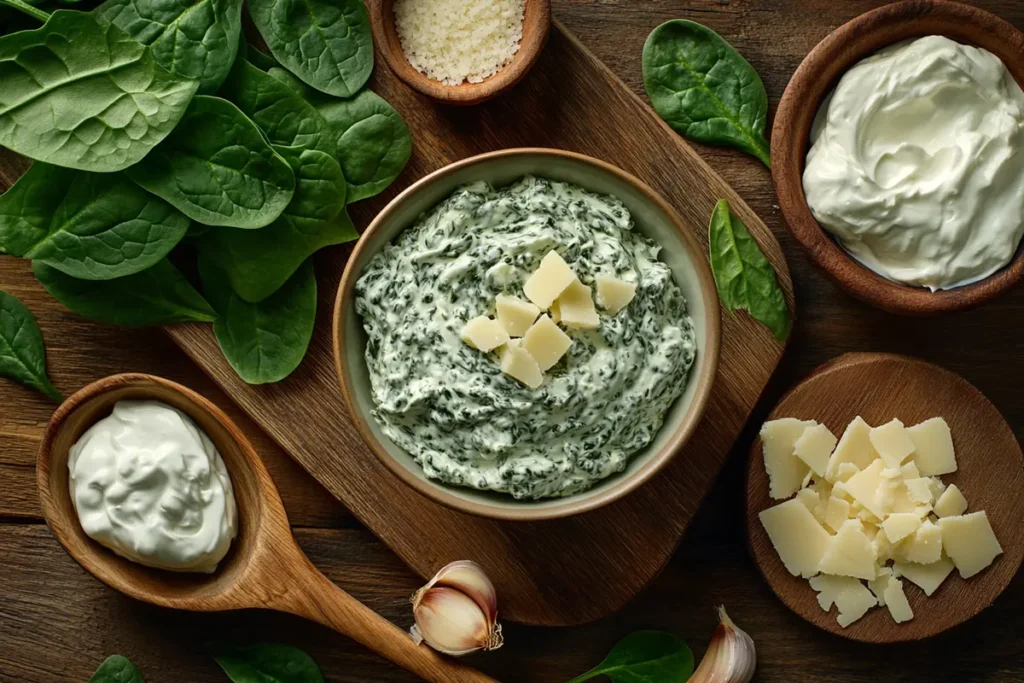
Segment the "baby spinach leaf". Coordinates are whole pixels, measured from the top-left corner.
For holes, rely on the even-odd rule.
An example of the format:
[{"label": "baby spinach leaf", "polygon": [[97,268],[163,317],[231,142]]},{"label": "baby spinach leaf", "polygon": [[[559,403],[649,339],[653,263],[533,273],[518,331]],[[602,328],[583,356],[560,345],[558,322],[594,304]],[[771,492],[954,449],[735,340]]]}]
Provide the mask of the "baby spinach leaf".
[{"label": "baby spinach leaf", "polygon": [[0,4],[8,6],[40,21],[45,22],[49,19],[50,14],[27,3],[20,0],[0,0]]},{"label": "baby spinach leaf", "polygon": [[252,65],[265,72],[272,68],[279,67],[278,62],[272,57],[252,45],[246,45],[246,54],[245,59]]},{"label": "baby spinach leaf", "polygon": [[368,80],[373,68],[373,44],[368,13],[362,0],[249,0],[248,7],[253,21],[276,60],[312,87],[329,94],[341,97],[349,97],[357,93]]},{"label": "baby spinach leaf", "polygon": [[710,250],[710,262],[721,302],[729,310],[746,309],[753,318],[766,325],[778,341],[784,341],[789,335],[792,323],[783,292],[779,285],[773,268],[739,218],[732,214],[726,200],[720,200],[714,209],[709,228]]},{"label": "baby spinach leaf", "polygon": [[295,196],[281,217],[269,226],[253,231],[213,229],[195,241],[200,254],[223,268],[235,292],[245,301],[256,302],[268,297],[284,284],[309,256],[324,247],[354,240],[359,236],[344,210],[345,202],[345,183],[340,167],[334,158],[318,150],[305,150],[297,153],[293,150],[278,148],[292,164],[298,181]]},{"label": "baby spinach leaf", "polygon": [[73,278],[41,262],[34,262],[33,267],[36,277],[51,296],[70,310],[92,320],[106,324],[127,327],[141,327],[191,321],[212,322],[216,317],[214,310],[186,279],[166,258],[145,271],[114,280],[90,281]]},{"label": "baby spinach leaf", "polygon": [[316,311],[316,281],[312,263],[308,261],[276,292],[259,303],[249,303],[235,293],[226,274],[210,260],[200,256],[199,265],[206,295],[219,315],[213,325],[215,336],[228,362],[245,382],[252,384],[272,383],[282,380],[297,368],[305,355],[313,333]]},{"label": "baby spinach leaf", "polygon": [[207,225],[254,229],[267,225],[278,217],[291,200],[295,187],[295,178],[289,163],[274,151],[255,124],[230,102],[216,97],[196,96],[177,129],[132,170],[132,179],[144,188],[169,202],[188,217]]},{"label": "baby spinach leaf", "polygon": [[312,658],[297,648],[288,645],[267,643],[247,646],[217,644],[209,647],[210,653],[228,676],[235,683],[324,683],[324,679],[320,670]]},{"label": "baby spinach leaf", "polygon": [[0,36],[0,144],[33,159],[67,167],[102,172],[120,171],[138,162],[177,126],[199,84],[170,74],[157,63],[151,51],[114,26],[102,24],[90,14],[60,9],[39,29]]},{"label": "baby spinach leaf", "polygon": [[273,145],[281,147],[296,147],[306,149],[317,149],[333,156],[337,153],[330,129],[327,124],[311,105],[285,84],[243,60],[238,60],[221,90],[220,95],[237,105],[263,132]]},{"label": "baby spinach leaf", "polygon": [[40,261],[76,278],[91,280],[114,279],[145,270],[164,258],[187,232],[189,219],[162,200],[149,194],[120,174],[108,175],[80,172],[36,162],[0,199],[0,248],[12,255]]},{"label": "baby spinach leaf", "polygon": [[668,633],[656,631],[638,631],[627,636],[616,645],[602,663],[593,669],[573,679],[568,683],[579,683],[604,675],[615,683],[685,683],[694,672],[694,662],[692,653],[684,641]]},{"label": "baby spinach leaf", "polygon": [[657,27],[649,36],[643,48],[642,65],[645,88],[655,111],[682,135],[704,143],[738,147],[770,166],[769,144],[765,137],[767,95],[761,80],[755,70],[733,47],[714,31],[700,24],[685,20],[671,20]]},{"label": "baby spinach leaf", "polygon": [[104,661],[90,679],[88,683],[144,683],[141,673],[137,669],[128,659],[120,655],[112,655]]},{"label": "baby spinach leaf", "polygon": [[0,289],[0,374],[41,392],[54,401],[60,402],[64,399],[52,385],[46,373],[45,348],[41,333],[33,315],[18,299]]},{"label": "baby spinach leaf", "polygon": [[240,41],[242,0],[107,0],[94,11],[99,18],[120,28],[139,42],[149,46],[157,62],[167,70],[184,78],[199,81],[201,93],[214,93],[225,79],[235,59]]}]

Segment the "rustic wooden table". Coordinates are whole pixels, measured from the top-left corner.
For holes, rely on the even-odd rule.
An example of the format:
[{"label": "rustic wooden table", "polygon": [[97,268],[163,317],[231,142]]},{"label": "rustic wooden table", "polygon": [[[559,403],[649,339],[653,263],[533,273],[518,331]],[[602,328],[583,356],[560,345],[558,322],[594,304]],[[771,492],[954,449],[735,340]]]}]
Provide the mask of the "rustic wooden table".
[{"label": "rustic wooden table", "polygon": [[[505,681],[564,681],[596,664],[619,638],[638,628],[664,629],[682,636],[701,657],[715,624],[714,605],[723,604],[756,641],[760,657],[756,681],[959,681],[1024,681],[1024,637],[1018,621],[1024,605],[1024,576],[1018,577],[996,604],[971,622],[943,636],[922,643],[888,647],[855,644],[817,630],[787,610],[770,591],[748,557],[743,533],[743,464],[758,421],[787,387],[824,360],[850,350],[885,350],[916,355],[959,372],[989,396],[1022,438],[1024,434],[1024,405],[1018,399],[1021,372],[1014,366],[1023,345],[1007,322],[1024,313],[1024,290],[1020,289],[978,311],[921,321],[887,315],[854,301],[817,273],[785,232],[767,171],[756,161],[737,152],[699,147],[700,151],[766,221],[783,243],[796,284],[799,319],[788,354],[715,488],[665,573],[619,614],[583,627],[555,630],[506,625],[506,647],[473,663]],[[19,386],[0,380],[0,683],[84,683],[104,656],[121,652],[138,664],[149,683],[215,683],[226,679],[201,651],[207,639],[289,642],[311,652],[329,681],[406,681],[412,678],[340,636],[292,618],[265,613],[202,615],[178,613],[140,604],[111,591],[80,569],[64,552],[42,523],[35,485],[35,451],[53,406]],[[112,372],[139,371],[163,375],[194,387],[231,412],[257,444],[277,481],[302,547],[330,578],[391,620],[404,626],[410,622],[409,596],[421,581],[250,422],[159,331],[123,331],[88,323],[60,309],[35,282],[26,263],[6,258],[0,261],[0,287],[21,298],[38,317],[49,348],[49,361],[54,384],[67,393]],[[710,25],[734,44],[762,75],[774,109],[791,73],[813,45],[839,24],[882,3],[868,0],[554,0],[555,14],[631,87],[641,93],[640,52],[648,31],[666,19],[685,17]],[[1024,29],[1024,1],[986,0],[977,3]]]}]

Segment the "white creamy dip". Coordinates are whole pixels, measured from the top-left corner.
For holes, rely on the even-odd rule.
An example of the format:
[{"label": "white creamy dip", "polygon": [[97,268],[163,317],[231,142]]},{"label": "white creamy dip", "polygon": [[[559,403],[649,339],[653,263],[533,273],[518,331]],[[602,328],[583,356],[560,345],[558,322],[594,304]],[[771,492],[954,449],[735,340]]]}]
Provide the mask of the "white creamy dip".
[{"label": "white creamy dip", "polygon": [[1024,93],[999,58],[985,50],[960,44],[941,36],[929,36],[889,47],[851,67],[817,115],[803,180],[806,199],[816,219],[861,263],[890,279],[935,290],[962,286],[989,276],[1012,260],[1024,228]]},{"label": "white creamy dip", "polygon": [[68,461],[72,499],[85,533],[125,558],[151,567],[184,572],[213,572],[226,554],[237,531],[237,515],[231,482],[222,459],[209,437],[183,412],[157,401],[123,400],[116,403],[112,414],[93,425],[71,448]]}]

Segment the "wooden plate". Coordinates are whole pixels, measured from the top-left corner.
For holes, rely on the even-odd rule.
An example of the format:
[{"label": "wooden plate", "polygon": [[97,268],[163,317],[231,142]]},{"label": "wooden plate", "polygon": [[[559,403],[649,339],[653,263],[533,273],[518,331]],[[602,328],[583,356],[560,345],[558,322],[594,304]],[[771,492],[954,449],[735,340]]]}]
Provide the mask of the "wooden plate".
[{"label": "wooden plate", "polygon": [[976,284],[936,292],[891,281],[860,264],[818,225],[807,204],[802,182],[812,123],[822,101],[843,74],[857,62],[887,45],[912,38],[938,34],[991,51],[1002,60],[1018,83],[1024,84],[1024,35],[1013,26],[989,12],[963,4],[938,0],[910,0],[887,5],[859,16],[832,32],[807,55],[789,82],[778,107],[771,137],[772,173],[781,211],[791,232],[807,252],[813,262],[848,292],[865,302],[891,312],[912,315],[928,315],[974,308],[1013,288],[1024,275],[1024,249],[1020,249],[1008,266]]},{"label": "wooden plate", "polygon": [[969,511],[985,510],[1004,551],[987,570],[965,581],[955,570],[930,599],[910,581],[903,581],[915,618],[897,626],[885,608],[875,608],[845,630],[837,624],[835,607],[830,614],[822,611],[806,579],[792,576],[783,565],[758,518],[758,513],[778,502],[770,499],[759,438],[752,447],[747,480],[747,523],[749,544],[756,563],[775,593],[797,614],[819,627],[849,639],[876,643],[910,641],[934,636],[973,617],[1000,596],[1021,565],[1024,554],[1024,496],[1024,458],[1012,430],[992,403],[976,388],[955,373],[931,364],[903,356],[875,353],[846,354],[818,368],[782,399],[768,419],[792,417],[817,420],[838,435],[858,414],[871,425],[880,425],[896,417],[909,426],[935,416],[943,416],[951,428],[959,470],[940,478],[959,487],[970,504]]}]

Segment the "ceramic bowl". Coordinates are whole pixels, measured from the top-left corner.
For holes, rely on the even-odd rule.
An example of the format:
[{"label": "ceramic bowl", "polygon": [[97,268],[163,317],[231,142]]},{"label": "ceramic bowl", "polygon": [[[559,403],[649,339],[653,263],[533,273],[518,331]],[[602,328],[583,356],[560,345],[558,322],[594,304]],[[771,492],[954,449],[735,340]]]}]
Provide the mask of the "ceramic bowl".
[{"label": "ceramic bowl", "polygon": [[443,103],[461,106],[478,104],[498,96],[515,86],[526,74],[536,61],[547,39],[551,25],[550,0],[525,0],[524,21],[520,48],[510,63],[492,76],[479,83],[464,83],[457,85],[446,85],[421,73],[411,65],[405,55],[396,29],[394,9],[395,0],[370,0],[369,5],[375,41],[388,66],[403,82],[423,94]]},{"label": "ceramic bowl", "polygon": [[[607,163],[574,153],[547,149],[513,149],[476,156],[450,165],[420,180],[394,199],[365,230],[346,266],[337,297],[334,318],[334,354],[340,385],[361,437],[377,457],[406,484],[439,503],[473,515],[507,520],[539,520],[571,516],[606,505],[634,490],[657,473],[687,442],[705,410],[717,369],[720,334],[720,314],[717,293],[704,251],[674,209],[643,182]],[[480,179],[501,187],[529,174],[573,183],[594,192],[616,196],[629,208],[638,230],[663,246],[661,258],[670,267],[689,304],[696,331],[698,352],[683,395],[674,403],[653,443],[633,457],[625,470],[601,482],[588,491],[565,498],[523,502],[506,495],[444,485],[427,479],[412,457],[384,435],[371,414],[373,404],[365,358],[365,334],[354,303],[354,285],[368,262],[381,248],[461,185]]]},{"label": "ceramic bowl", "polygon": [[973,308],[1014,287],[1024,274],[1024,250],[1019,248],[1012,262],[992,276],[973,284],[937,292],[892,281],[865,267],[846,252],[815,220],[805,199],[802,182],[812,123],[823,100],[850,67],[883,47],[908,39],[937,34],[988,50],[1001,58],[1017,81],[1024,85],[1024,34],[992,14],[967,5],[939,0],[914,0],[887,5],[860,16],[832,32],[809,53],[791,79],[780,102],[772,134],[772,172],[780,207],[791,232],[816,264],[851,294],[870,304],[897,314],[928,315]]}]

